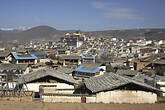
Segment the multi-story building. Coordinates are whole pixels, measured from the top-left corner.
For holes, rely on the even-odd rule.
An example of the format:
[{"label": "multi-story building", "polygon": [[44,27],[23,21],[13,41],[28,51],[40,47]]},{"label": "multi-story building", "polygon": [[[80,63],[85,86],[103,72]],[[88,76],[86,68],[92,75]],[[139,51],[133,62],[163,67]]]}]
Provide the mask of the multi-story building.
[{"label": "multi-story building", "polygon": [[76,33],[72,34],[67,33],[66,35],[60,38],[61,42],[63,42],[68,46],[73,46],[77,48],[81,46],[86,39],[84,33],[82,31],[78,30]]},{"label": "multi-story building", "polygon": [[75,79],[78,80],[82,80],[93,77],[101,75],[103,75],[106,70],[106,68],[105,64],[101,63],[84,63],[82,64],[77,68],[74,70],[72,74]]}]

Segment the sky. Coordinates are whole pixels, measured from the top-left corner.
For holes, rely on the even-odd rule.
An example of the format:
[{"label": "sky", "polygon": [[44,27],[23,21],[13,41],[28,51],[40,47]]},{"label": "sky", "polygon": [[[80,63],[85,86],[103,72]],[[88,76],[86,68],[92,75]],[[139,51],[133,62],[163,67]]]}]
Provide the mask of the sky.
[{"label": "sky", "polygon": [[0,0],[0,28],[13,28],[21,26],[32,27],[40,26],[41,25],[45,25],[50,26],[58,30],[75,30],[80,29],[84,31],[112,30],[126,29],[155,28],[165,28],[165,0]]}]

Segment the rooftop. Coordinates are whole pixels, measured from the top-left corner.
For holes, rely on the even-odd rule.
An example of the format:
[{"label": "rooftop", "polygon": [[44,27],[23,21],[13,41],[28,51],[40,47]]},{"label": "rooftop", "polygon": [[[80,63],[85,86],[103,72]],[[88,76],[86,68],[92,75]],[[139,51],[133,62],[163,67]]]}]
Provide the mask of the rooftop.
[{"label": "rooftop", "polygon": [[17,59],[39,59],[33,54],[29,55],[31,54],[27,54],[19,55],[13,54],[14,58]]},{"label": "rooftop", "polygon": [[73,71],[75,71],[79,72],[92,73],[96,73],[102,68],[92,68],[88,67],[80,66]]},{"label": "rooftop", "polygon": [[106,74],[97,77],[93,77],[89,79],[85,80],[85,84],[88,89],[93,93],[99,92],[107,90],[111,90],[119,87],[120,86],[121,86],[132,83],[137,85],[141,86],[150,90],[154,90],[157,91],[159,90],[151,86],[141,82],[135,81],[137,80],[132,80],[131,78],[127,78],[114,73],[104,73]]},{"label": "rooftop", "polygon": [[148,57],[142,58],[139,60],[142,61],[151,62],[159,58],[165,58],[165,53],[159,53]]},{"label": "rooftop", "polygon": [[45,51],[33,50],[28,52],[31,54],[46,54]]},{"label": "rooftop", "polygon": [[0,52],[0,57],[7,57],[10,53],[11,52]]},{"label": "rooftop", "polygon": [[63,80],[70,83],[75,84],[77,84],[76,80],[73,79],[73,77],[62,72],[48,68],[43,68],[45,69],[41,69],[37,71],[36,71],[26,74],[22,75],[22,76],[18,81],[19,85],[20,84],[31,82],[37,79],[39,79],[47,76],[51,76],[57,78],[61,80]]},{"label": "rooftop", "polygon": [[80,56],[72,55],[65,55],[67,56],[62,56],[62,59],[81,59],[81,57]]},{"label": "rooftop", "polygon": [[82,59],[95,59],[95,56],[91,57],[82,56]]},{"label": "rooftop", "polygon": [[102,63],[83,63],[79,66],[89,67],[92,68],[97,68],[101,66],[102,65],[104,64]]},{"label": "rooftop", "polygon": [[28,66],[28,64],[0,64],[0,70],[26,70]]},{"label": "rooftop", "polygon": [[159,59],[154,61],[151,63],[158,64],[165,64],[165,59]]},{"label": "rooftop", "polygon": [[71,73],[75,70],[70,68],[66,68],[62,67],[64,68],[59,68],[56,70],[64,73]]},{"label": "rooftop", "polygon": [[117,70],[117,72],[115,73],[122,75],[133,75],[133,76],[137,75],[138,71],[136,70]]}]

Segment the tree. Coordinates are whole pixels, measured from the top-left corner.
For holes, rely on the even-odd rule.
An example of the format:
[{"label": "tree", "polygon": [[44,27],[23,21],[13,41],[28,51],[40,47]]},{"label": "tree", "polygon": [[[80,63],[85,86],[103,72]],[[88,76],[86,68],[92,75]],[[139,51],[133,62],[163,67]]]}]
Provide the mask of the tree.
[{"label": "tree", "polygon": [[48,54],[48,58],[55,60],[61,60],[61,57],[59,56],[55,56],[54,54],[50,54],[49,56]]},{"label": "tree", "polygon": [[110,64],[106,66],[106,72],[115,72],[114,68],[110,65],[112,64]]},{"label": "tree", "polygon": [[105,54],[104,53],[101,57],[101,59],[105,61],[109,60],[108,56]]},{"label": "tree", "polygon": [[84,89],[84,81],[80,81],[79,83],[78,81],[78,85],[74,88],[79,89]]},{"label": "tree", "polygon": [[165,66],[162,65],[160,66],[155,67],[155,71],[157,75],[163,76],[164,75],[165,67]]}]

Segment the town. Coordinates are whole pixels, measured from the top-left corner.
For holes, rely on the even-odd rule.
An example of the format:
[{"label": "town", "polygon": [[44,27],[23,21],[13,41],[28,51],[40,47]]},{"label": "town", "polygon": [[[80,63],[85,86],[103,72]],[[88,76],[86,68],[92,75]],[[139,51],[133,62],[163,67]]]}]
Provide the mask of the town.
[{"label": "town", "polygon": [[158,102],[160,98],[164,98],[165,96],[165,40],[146,40],[145,36],[132,36],[131,39],[126,40],[121,38],[111,37],[107,38],[90,36],[91,37],[86,37],[85,32],[78,30],[74,33],[67,33],[55,42],[51,41],[47,42],[39,42],[32,40],[25,44],[14,46],[9,50],[3,46],[0,46],[0,97],[18,97],[29,98],[32,100],[38,99],[43,102],[69,102],[76,103],[74,102],[83,103],[154,103]]}]

